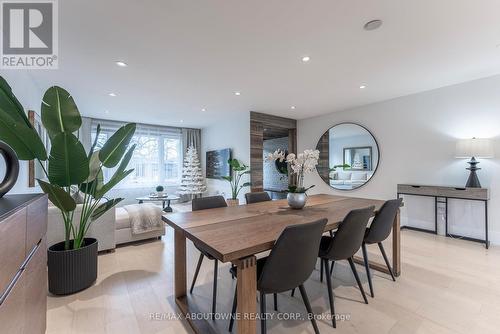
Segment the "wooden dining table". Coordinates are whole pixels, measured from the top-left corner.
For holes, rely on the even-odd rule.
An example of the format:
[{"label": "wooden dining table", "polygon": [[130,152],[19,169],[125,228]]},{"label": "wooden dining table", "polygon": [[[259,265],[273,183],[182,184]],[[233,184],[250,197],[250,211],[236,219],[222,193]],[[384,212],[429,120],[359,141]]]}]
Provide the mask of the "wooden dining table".
[{"label": "wooden dining table", "polygon": [[[275,242],[285,227],[296,224],[308,223],[324,218],[329,219],[324,232],[337,229],[344,218],[351,210],[374,206],[376,213],[385,202],[380,200],[320,194],[309,196],[306,206],[301,210],[294,210],[289,207],[286,200],[269,201],[245,205],[179,213],[165,214],[162,219],[174,230],[174,282],[175,302],[196,333],[213,333],[214,329],[204,318],[188,316],[200,312],[198,307],[187,294],[186,243],[188,238],[221,262],[230,262],[237,267],[237,314],[236,322],[239,334],[256,333],[258,318],[256,300],[257,293],[256,254],[271,250]],[[400,245],[400,216],[398,211],[394,222],[392,237],[392,264],[395,275],[399,276],[401,272]],[[370,261],[370,268],[388,273],[386,265]],[[362,259],[355,257],[355,261],[363,263]]]}]

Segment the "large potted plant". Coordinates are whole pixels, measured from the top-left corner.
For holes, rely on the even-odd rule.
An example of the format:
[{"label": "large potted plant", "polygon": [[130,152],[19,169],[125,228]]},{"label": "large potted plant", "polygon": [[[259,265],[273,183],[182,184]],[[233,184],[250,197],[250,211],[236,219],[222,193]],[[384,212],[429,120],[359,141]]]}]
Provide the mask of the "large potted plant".
[{"label": "large potted plant", "polygon": [[279,161],[281,162],[286,161],[289,167],[291,174],[289,181],[287,200],[290,207],[294,209],[302,209],[305,205],[307,201],[307,191],[315,186],[304,187],[304,175],[313,171],[318,163],[320,151],[316,150],[306,150],[302,153],[296,155],[292,153],[288,154],[280,150],[276,150],[275,152],[269,154],[266,158],[270,161]]},{"label": "large potted plant", "polygon": [[[41,109],[42,122],[49,135],[51,147],[48,156],[42,141],[28,120],[23,108],[5,80],[0,77],[0,138],[14,149],[20,160],[36,160],[44,172],[46,178],[37,180],[43,192],[47,194],[49,199],[60,211],[64,222],[65,240],[50,247],[48,251],[48,265],[49,291],[54,294],[69,294],[85,289],[94,283],[97,277],[97,240],[85,237],[92,223],[120,202],[123,198],[109,199],[105,197],[106,193],[131,173],[132,169],[126,169],[136,146],[128,147],[137,125],[131,123],[122,127],[114,133],[98,151],[96,147],[100,129],[98,125],[95,140],[88,154],[79,139],[74,135],[81,126],[82,120],[77,107],[71,95],[64,89],[56,86],[49,88],[44,94]],[[81,215],[75,215],[76,202],[73,195],[75,191],[83,193],[83,199]],[[106,184],[103,178],[103,168],[116,168],[116,171]],[[48,168],[43,164],[48,159]]]},{"label": "large potted plant", "polygon": [[246,187],[251,186],[251,182],[245,182],[242,184],[239,183],[242,181],[242,177],[247,174],[250,174],[250,170],[248,166],[240,162],[236,159],[229,159],[228,163],[230,166],[232,171],[230,176],[225,176],[222,178],[230,183],[231,191],[231,198],[227,199],[226,200],[229,206],[234,206],[239,205],[239,201],[238,196],[241,190]]}]

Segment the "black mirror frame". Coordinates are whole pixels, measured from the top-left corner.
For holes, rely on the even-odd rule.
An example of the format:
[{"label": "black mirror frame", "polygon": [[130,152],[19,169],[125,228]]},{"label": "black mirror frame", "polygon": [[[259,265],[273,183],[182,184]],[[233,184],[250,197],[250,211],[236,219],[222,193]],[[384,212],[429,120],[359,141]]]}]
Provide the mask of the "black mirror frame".
[{"label": "black mirror frame", "polygon": [[333,128],[342,125],[355,125],[360,127],[369,133],[372,137],[374,141],[377,148],[378,156],[378,160],[377,165],[373,171],[372,177],[366,182],[358,187],[351,189],[339,189],[332,186],[327,181],[323,179],[318,170],[318,164],[316,167],[316,171],[321,180],[327,184],[330,188],[339,191],[345,191],[343,192],[354,191],[360,189],[367,185],[372,179],[375,176],[381,162],[381,154],[380,147],[376,138],[370,130],[365,126],[355,122],[346,121],[348,122],[344,122],[338,123],[330,127],[325,131],[323,133],[319,138],[316,147],[317,148],[319,143],[319,139],[327,132]]}]

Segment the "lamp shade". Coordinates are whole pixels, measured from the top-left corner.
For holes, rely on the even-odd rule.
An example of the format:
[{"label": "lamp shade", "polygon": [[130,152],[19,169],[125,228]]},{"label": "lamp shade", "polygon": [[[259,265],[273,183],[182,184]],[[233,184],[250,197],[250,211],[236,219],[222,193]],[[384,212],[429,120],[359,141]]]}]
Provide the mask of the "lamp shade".
[{"label": "lamp shade", "polygon": [[473,139],[462,139],[457,142],[456,149],[456,158],[469,158],[473,157],[478,158],[494,158],[494,153],[493,144],[491,139],[471,138]]}]

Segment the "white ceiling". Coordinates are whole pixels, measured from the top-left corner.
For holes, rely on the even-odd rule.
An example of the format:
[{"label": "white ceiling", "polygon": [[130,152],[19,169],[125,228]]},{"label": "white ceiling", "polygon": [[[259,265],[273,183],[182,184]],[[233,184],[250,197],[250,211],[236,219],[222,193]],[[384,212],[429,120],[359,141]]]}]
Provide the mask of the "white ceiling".
[{"label": "white ceiling", "polygon": [[[59,0],[60,68],[56,71],[34,71],[30,73],[42,89],[56,83],[68,89],[75,97],[83,115],[96,117],[182,126],[205,127],[232,113],[244,113],[250,110],[301,119],[500,73],[500,0],[345,0],[303,1],[289,0],[178,0],[174,1],[156,0]],[[375,18],[384,20],[384,24],[379,30],[368,32],[362,29],[364,23]],[[130,65],[126,68],[118,68],[114,60],[124,60]],[[301,61],[303,55],[310,55],[311,61],[307,63]],[[108,97],[108,92],[116,92],[117,97]],[[358,89],[361,84],[368,85],[365,90]],[[233,91],[241,91],[241,96],[235,96]]]}]

